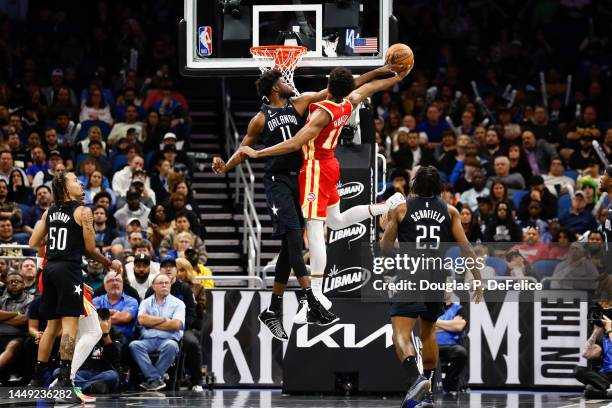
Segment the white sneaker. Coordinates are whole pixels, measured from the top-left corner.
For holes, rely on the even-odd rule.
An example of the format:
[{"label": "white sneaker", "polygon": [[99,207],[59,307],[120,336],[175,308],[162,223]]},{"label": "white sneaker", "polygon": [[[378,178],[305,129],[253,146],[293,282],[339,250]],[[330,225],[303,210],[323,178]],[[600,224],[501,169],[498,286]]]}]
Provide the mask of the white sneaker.
[{"label": "white sneaker", "polygon": [[198,392],[199,393],[204,391],[201,385],[196,385],[192,387],[191,391],[196,392]]},{"label": "white sneaker", "polygon": [[302,299],[299,303],[299,307],[297,312],[293,319],[293,323],[296,324],[302,325],[307,323],[307,321],[308,303],[306,299]]},{"label": "white sneaker", "polygon": [[319,301],[325,309],[330,310],[332,306],[332,302],[321,292],[320,293],[316,293],[315,296]]},{"label": "white sneaker", "polygon": [[406,198],[402,193],[396,192],[395,194],[391,196],[388,200],[385,201],[385,203],[388,207],[390,211],[391,210],[406,202]]}]

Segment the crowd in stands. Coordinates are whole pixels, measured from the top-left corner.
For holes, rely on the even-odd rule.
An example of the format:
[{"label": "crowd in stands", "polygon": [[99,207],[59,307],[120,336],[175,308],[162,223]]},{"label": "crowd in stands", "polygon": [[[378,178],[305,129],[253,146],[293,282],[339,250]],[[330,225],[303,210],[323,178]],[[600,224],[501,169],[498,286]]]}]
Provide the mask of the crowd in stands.
[{"label": "crowd in stands", "polygon": [[[374,101],[376,137],[379,152],[384,154],[393,169],[384,199],[397,191],[408,192],[409,179],[418,166],[435,165],[444,181],[444,200],[460,209],[463,227],[469,240],[489,248],[488,255],[499,257],[498,274],[526,275],[562,278],[590,278],[582,287],[597,288],[602,265],[575,269],[576,263],[596,253],[602,240],[601,227],[607,213],[612,191],[599,192],[599,181],[605,167],[593,146],[593,141],[599,142],[607,159],[612,161],[612,70],[605,57],[611,54],[609,9],[605,9],[606,2],[537,2],[516,8],[512,2],[492,6],[471,1],[457,2],[448,0],[433,3],[405,2],[394,6],[400,26],[400,41],[411,45],[415,54],[415,67],[401,86],[377,96]],[[544,266],[534,262],[550,259],[558,262]],[[575,241],[591,242],[590,247],[571,244]]]},{"label": "crowd in stands", "polygon": [[[140,372],[144,389],[159,389],[181,346],[192,385],[198,389],[202,383],[200,327],[207,302],[203,284],[194,277],[208,273],[205,233],[191,185],[195,163],[189,155],[191,121],[188,104],[177,79],[176,26],[183,4],[164,1],[142,3],[95,1],[83,15],[83,7],[72,8],[63,2],[34,5],[1,4],[0,16],[0,244],[26,245],[35,224],[53,202],[51,181],[58,170],[74,171],[85,188],[84,202],[93,209],[95,235],[98,248],[109,257],[123,261],[123,274],[106,273],[100,263],[93,261],[84,266],[86,284],[94,290],[93,302],[97,308],[110,310],[110,317],[99,321],[104,335],[76,377],[76,384],[96,391],[115,390],[128,374]],[[0,248],[0,258],[0,382],[7,382],[11,376],[23,377],[25,384],[36,359],[36,349],[47,320],[40,306],[35,253],[25,247]],[[154,365],[148,356],[151,351],[159,353]],[[154,303],[166,299],[163,308]]]}]

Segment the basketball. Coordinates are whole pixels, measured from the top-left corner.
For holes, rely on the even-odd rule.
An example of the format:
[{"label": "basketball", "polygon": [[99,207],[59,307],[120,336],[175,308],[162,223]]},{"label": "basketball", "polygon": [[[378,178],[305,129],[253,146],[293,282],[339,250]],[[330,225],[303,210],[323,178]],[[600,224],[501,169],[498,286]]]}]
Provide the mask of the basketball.
[{"label": "basketball", "polygon": [[414,55],[410,47],[406,45],[401,43],[397,43],[389,47],[385,55],[385,63],[388,64],[399,65],[403,66],[402,72],[408,70],[412,68],[414,64]]}]

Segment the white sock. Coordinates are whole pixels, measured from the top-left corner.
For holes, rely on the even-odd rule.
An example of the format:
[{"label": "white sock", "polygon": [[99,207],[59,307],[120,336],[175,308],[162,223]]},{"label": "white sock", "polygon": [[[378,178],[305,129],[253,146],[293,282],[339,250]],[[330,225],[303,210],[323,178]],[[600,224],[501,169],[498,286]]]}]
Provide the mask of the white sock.
[{"label": "white sock", "polygon": [[71,368],[70,378],[74,380],[76,373],[89,356],[91,352],[102,336],[102,330],[101,330],[96,310],[86,302],[85,305],[88,315],[79,318],[79,325],[77,333],[75,348],[72,361]]},{"label": "white sock", "polygon": [[315,296],[323,294],[322,293],[322,287],[323,277],[311,277],[311,286],[312,290],[315,295]]}]

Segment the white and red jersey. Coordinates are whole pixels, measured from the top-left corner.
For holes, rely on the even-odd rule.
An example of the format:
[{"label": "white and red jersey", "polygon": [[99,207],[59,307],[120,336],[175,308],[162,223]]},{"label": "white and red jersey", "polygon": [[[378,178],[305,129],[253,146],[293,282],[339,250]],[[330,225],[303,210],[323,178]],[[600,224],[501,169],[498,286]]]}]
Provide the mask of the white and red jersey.
[{"label": "white and red jersey", "polygon": [[321,160],[334,158],[334,152],[340,133],[350,116],[353,110],[353,105],[349,100],[345,99],[340,103],[336,103],[332,101],[328,100],[310,104],[309,109],[309,116],[306,122],[307,125],[311,115],[318,109],[324,109],[331,117],[331,122],[320,132],[318,136],[302,146],[302,151],[304,160]]}]

